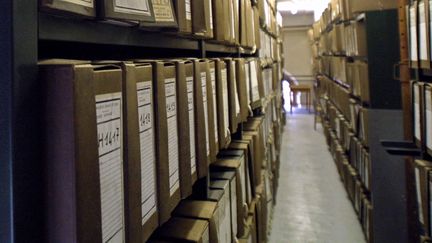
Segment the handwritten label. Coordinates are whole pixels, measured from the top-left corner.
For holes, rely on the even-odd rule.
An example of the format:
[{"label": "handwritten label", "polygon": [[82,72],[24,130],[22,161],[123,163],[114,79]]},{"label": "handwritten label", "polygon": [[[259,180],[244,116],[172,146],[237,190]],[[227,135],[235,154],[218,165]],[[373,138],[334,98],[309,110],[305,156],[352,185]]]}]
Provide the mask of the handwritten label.
[{"label": "handwritten label", "polygon": [[171,0],[152,0],[152,3],[156,22],[174,22],[175,20],[173,13],[173,9],[172,5]]},{"label": "handwritten label", "polygon": [[125,233],[124,220],[123,164],[122,147],[122,96],[120,92],[95,96],[96,104],[96,109],[98,141],[99,167],[100,182],[101,204],[102,237],[104,242],[124,242]]},{"label": "handwritten label", "polygon": [[410,50],[411,60],[414,61],[418,61],[417,46],[417,23],[416,18],[417,16],[415,7],[410,7]]},{"label": "handwritten label", "polygon": [[231,62],[231,68],[233,71],[233,77],[234,79],[232,80],[234,89],[235,97],[235,109],[236,115],[237,117],[240,113],[240,104],[238,95],[237,86],[237,82],[236,69],[235,62]]},{"label": "handwritten label", "polygon": [[426,60],[428,59],[427,44],[428,46],[427,37],[426,16],[425,13],[425,6],[423,1],[422,1],[418,3],[419,15],[419,27],[420,51],[420,60]]},{"label": "handwritten label", "polygon": [[196,144],[195,137],[195,125],[194,104],[194,90],[193,77],[187,77],[186,80],[187,85],[188,101],[189,122],[190,147],[191,163],[191,172],[193,175],[196,171],[196,157],[195,142]]},{"label": "handwritten label", "polygon": [[191,5],[191,0],[185,0],[186,17],[186,20],[192,20],[192,16],[191,12],[192,14]]}]

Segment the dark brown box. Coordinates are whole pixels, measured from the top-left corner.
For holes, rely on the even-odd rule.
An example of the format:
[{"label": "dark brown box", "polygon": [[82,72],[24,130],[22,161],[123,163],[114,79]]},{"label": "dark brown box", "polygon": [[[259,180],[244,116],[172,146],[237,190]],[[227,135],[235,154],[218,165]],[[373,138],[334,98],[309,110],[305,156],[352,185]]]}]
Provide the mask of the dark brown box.
[{"label": "dark brown box", "polygon": [[211,156],[211,162],[216,161],[216,157],[219,151],[219,145],[218,122],[217,100],[216,69],[216,62],[213,60],[208,60],[208,76],[207,74],[208,84],[207,86],[208,94],[209,128],[209,137]]},{"label": "dark brown box", "polygon": [[219,59],[215,59],[216,79],[217,101],[218,118],[218,122],[219,148],[221,149],[226,148],[229,144],[231,140],[230,130],[229,123],[229,100],[228,95],[229,97],[228,82],[228,72],[227,65],[224,61]]},{"label": "dark brown box", "polygon": [[152,63],[153,67],[153,78],[155,93],[154,94],[156,120],[155,121],[156,126],[157,158],[158,163],[157,170],[158,178],[159,218],[160,225],[166,222],[170,217],[172,211],[181,199],[180,185],[179,160],[179,148],[180,144],[178,122],[178,114],[177,93],[176,89],[177,85],[176,70],[174,63],[157,61]]},{"label": "dark brown box", "polygon": [[160,228],[154,236],[149,242],[182,242],[201,243],[205,243],[209,242],[210,237],[209,232],[209,223],[205,220],[187,218],[177,217],[172,217],[169,221]]},{"label": "dark brown box", "polygon": [[94,18],[96,15],[95,0],[78,0],[74,1],[60,0],[39,0],[40,6],[42,10],[49,12],[57,12],[65,14],[77,15],[78,16]]},{"label": "dark brown box", "polygon": [[193,77],[194,73],[192,61],[178,60],[173,60],[176,66],[177,91],[178,115],[179,138],[181,138],[181,142],[179,142],[179,157],[180,165],[179,169],[180,173],[180,187],[182,198],[186,198],[192,194],[192,185],[197,179],[196,163],[195,142],[195,123],[194,114],[193,83]]},{"label": "dark brown box", "polygon": [[132,3],[132,1],[126,2],[118,3],[118,0],[100,0],[96,3],[98,14],[98,18],[109,20],[122,21],[128,22],[132,21],[138,24],[138,21],[154,22],[155,20],[151,0],[140,1],[136,1]]},{"label": "dark brown box", "polygon": [[241,113],[240,105],[240,101],[239,101],[237,85],[236,62],[235,60],[230,58],[226,58],[225,61],[227,66],[228,74],[228,86],[229,96],[228,94],[229,100],[229,110],[230,130],[231,134],[233,134],[237,132],[238,125],[240,121],[240,111]]},{"label": "dark brown box", "polygon": [[218,202],[207,201],[187,200],[183,200],[177,207],[173,213],[174,216],[179,217],[198,219],[202,220],[206,220],[209,224],[209,243],[214,243],[223,242],[219,238],[218,232],[219,226],[219,215],[217,209]]},{"label": "dark brown box", "polygon": [[178,29],[178,25],[177,18],[172,0],[151,0],[153,8],[154,18],[154,22],[146,22],[144,21],[140,22],[140,27],[144,28],[155,29]]},{"label": "dark brown box", "polygon": [[217,203],[217,207],[215,213],[217,214],[217,218],[216,223],[218,230],[217,230],[219,242],[232,242],[231,218],[231,212],[230,193],[228,187],[227,190],[219,189],[209,189],[208,200],[212,201]]},{"label": "dark brown box", "polygon": [[432,170],[432,162],[423,160],[415,160],[415,166],[414,170],[416,189],[416,196],[417,200],[418,212],[419,221],[429,236],[430,234],[430,229],[429,206],[430,199],[429,194],[430,189],[429,184],[430,180],[429,175]]},{"label": "dark brown box", "polygon": [[207,38],[209,39],[213,38],[213,25],[212,0],[191,0],[192,6],[192,27],[193,33],[195,37],[203,38]]},{"label": "dark brown box", "polygon": [[[85,62],[66,60],[49,60],[40,62],[40,77],[43,87],[45,127],[44,132],[44,146],[43,155],[45,163],[45,196],[47,201],[46,208],[46,234],[48,241],[55,242],[69,241],[90,242],[101,242],[113,237],[120,241],[125,241],[125,217],[123,167],[123,148],[122,139],[123,135],[122,122],[124,120],[122,112],[122,71],[119,65],[92,65]],[[112,230],[107,230],[108,224],[110,224]]]},{"label": "dark brown box", "polygon": [[174,2],[178,25],[178,30],[179,34],[184,35],[190,35],[192,32],[192,8],[191,1],[193,0],[176,0]]},{"label": "dark brown box", "polygon": [[195,120],[196,144],[197,162],[198,170],[198,179],[206,176],[208,172],[208,166],[210,163],[210,155],[209,128],[208,105],[208,82],[207,78],[208,68],[208,64],[206,60],[200,59],[202,60],[197,59],[193,61],[194,63],[194,87],[195,97],[194,95],[195,103]]},{"label": "dark brown box", "polygon": [[124,63],[123,66],[123,111],[126,124],[124,127],[124,144],[127,148],[124,155],[125,173],[125,201],[127,206],[126,215],[126,226],[128,229],[126,239],[131,242],[138,242],[147,241],[150,236],[159,224],[158,220],[157,189],[156,158],[156,150],[153,95],[152,72],[152,66],[148,63],[135,64],[131,63]]}]

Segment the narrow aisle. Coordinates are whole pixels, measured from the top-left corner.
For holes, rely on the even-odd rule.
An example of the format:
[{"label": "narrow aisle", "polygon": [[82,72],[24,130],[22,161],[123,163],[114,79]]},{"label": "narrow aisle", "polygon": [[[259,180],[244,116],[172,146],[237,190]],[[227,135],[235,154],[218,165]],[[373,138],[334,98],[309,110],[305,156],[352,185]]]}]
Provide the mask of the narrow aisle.
[{"label": "narrow aisle", "polygon": [[296,114],[288,117],[282,144],[281,164],[277,204],[274,212],[270,243],[361,243],[365,242],[360,224],[337,172],[337,169],[327,147],[320,124],[317,131],[313,131],[313,115]]}]

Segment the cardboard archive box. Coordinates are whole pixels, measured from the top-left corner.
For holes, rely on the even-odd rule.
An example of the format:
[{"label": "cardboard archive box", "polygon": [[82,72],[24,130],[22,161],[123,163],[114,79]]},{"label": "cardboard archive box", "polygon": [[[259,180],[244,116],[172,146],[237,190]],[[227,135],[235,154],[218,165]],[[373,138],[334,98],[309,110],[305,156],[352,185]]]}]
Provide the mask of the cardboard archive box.
[{"label": "cardboard archive box", "polygon": [[217,102],[217,109],[218,117],[217,115],[218,125],[218,133],[219,149],[226,148],[229,144],[231,140],[230,130],[229,123],[229,108],[228,73],[227,64],[222,60],[218,59],[214,59],[215,63],[216,78]]},{"label": "cardboard archive box", "polygon": [[245,59],[241,58],[237,58],[235,59],[236,69],[236,83],[237,87],[236,87],[239,103],[240,113],[239,122],[246,122],[249,115],[248,95],[247,94],[246,74],[245,69],[246,69],[245,64]]},{"label": "cardboard archive box", "polygon": [[429,84],[425,84],[424,89],[424,120],[425,140],[425,144],[426,150],[429,155],[432,155],[432,86]]},{"label": "cardboard archive box", "polygon": [[131,1],[109,0],[96,0],[97,12],[98,18],[105,20],[114,21],[127,22],[133,24],[137,24],[141,21],[149,22],[153,22],[155,21],[152,4],[151,0],[137,1]]},{"label": "cardboard archive box", "polygon": [[349,0],[349,9],[350,13],[354,14],[357,13],[361,13],[367,11],[381,10],[394,9],[398,8],[398,1],[396,0],[367,0],[363,1],[353,0]]},{"label": "cardboard archive box", "polygon": [[423,148],[424,142],[424,107],[424,83],[422,82],[412,82],[412,97],[413,112],[414,140],[417,146],[421,148]]},{"label": "cardboard archive box", "polygon": [[261,70],[260,63],[257,59],[253,58],[254,59],[250,59],[250,97],[251,101],[250,104],[252,109],[255,109],[261,106],[261,99],[263,96],[262,80]]},{"label": "cardboard archive box", "polygon": [[123,164],[123,125],[124,117],[122,111],[122,71],[120,65],[92,65],[85,62],[65,60],[49,60],[40,62],[40,79],[43,84],[44,97],[45,141],[43,153],[45,162],[45,191],[46,203],[47,240],[54,242],[59,242],[67,240],[85,242],[99,242],[106,241],[111,238],[120,241],[125,241],[124,169]]},{"label": "cardboard archive box", "polygon": [[212,2],[213,24],[213,39],[219,42],[225,42],[229,37],[229,28],[227,28],[228,22],[227,18],[228,14],[225,10],[227,4],[227,0],[213,0]]},{"label": "cardboard archive box", "polygon": [[178,96],[177,89],[176,68],[174,63],[170,62],[163,62],[157,61],[152,63],[153,67],[154,98],[156,119],[155,118],[156,129],[157,155],[156,157],[158,162],[157,171],[158,179],[159,217],[160,225],[166,222],[170,217],[172,211],[181,199],[180,185],[181,181],[179,169],[180,164],[178,116],[179,114],[177,96]]},{"label": "cardboard archive box", "polygon": [[229,114],[230,126],[230,130],[232,134],[236,132],[237,132],[238,125],[240,121],[241,110],[239,98],[238,94],[237,81],[237,74],[236,62],[235,60],[230,58],[226,58],[225,61],[227,66],[228,74],[228,86],[229,96],[228,94],[229,100]]},{"label": "cardboard archive box", "polygon": [[256,49],[258,50],[261,49],[261,43],[260,34],[262,30],[261,30],[259,18],[259,11],[257,7],[255,6],[253,6],[253,12],[255,31],[254,36]]},{"label": "cardboard archive box", "polygon": [[209,126],[209,135],[211,155],[211,162],[216,161],[216,157],[219,151],[219,144],[218,121],[217,98],[217,92],[218,92],[217,88],[216,65],[216,61],[212,60],[208,60],[208,67],[207,72],[208,70],[207,81],[208,79],[207,87],[208,93],[207,91],[208,96]]},{"label": "cardboard archive box", "polygon": [[172,217],[167,223],[162,226],[152,238],[149,242],[159,243],[162,242],[181,242],[204,243],[210,243],[209,223],[205,220],[187,218],[177,217]]},{"label": "cardboard archive box", "polygon": [[178,25],[177,18],[174,7],[173,2],[173,0],[150,0],[153,8],[154,18],[154,22],[140,22],[140,27],[147,29],[178,29]]},{"label": "cardboard archive box", "polygon": [[219,189],[209,189],[209,194],[207,199],[217,203],[215,214],[217,214],[216,219],[217,233],[219,242],[232,242],[231,218],[231,211],[230,194],[229,187],[227,190]]},{"label": "cardboard archive box", "polygon": [[95,0],[78,0],[74,1],[62,0],[39,0],[39,5],[40,3],[41,10],[49,12],[57,12],[62,13],[68,15],[73,15],[91,18],[95,18],[96,14]]},{"label": "cardboard archive box", "polygon": [[177,207],[173,213],[174,216],[179,217],[198,219],[202,220],[206,220],[209,224],[209,243],[216,243],[223,242],[219,238],[218,232],[219,228],[219,217],[217,205],[219,203],[212,201],[205,201],[187,200],[183,200]]},{"label": "cardboard archive box", "polygon": [[126,239],[131,242],[146,241],[158,226],[157,176],[156,171],[156,148],[155,133],[153,93],[153,77],[151,64],[147,63],[134,64],[132,63],[123,63],[123,111],[126,123],[124,127],[124,145],[126,146],[124,158],[125,170],[125,201],[127,206],[126,215],[126,226],[128,229]]},{"label": "cardboard archive box", "polygon": [[239,1],[237,0],[226,0],[227,2],[226,6],[226,10],[228,14],[228,22],[229,36],[230,37],[228,41],[230,44],[239,45],[240,38],[239,27]]},{"label": "cardboard archive box", "polygon": [[261,172],[263,167],[265,167],[265,145],[263,129],[263,117],[258,117],[256,118],[250,118],[248,122],[244,124],[244,128],[243,126],[245,136],[251,136],[253,140],[253,144],[254,150],[253,148],[254,172],[254,178],[253,182],[256,187],[262,183],[261,178]]},{"label": "cardboard archive box", "polygon": [[192,8],[192,27],[193,33],[195,37],[210,39],[213,38],[213,15],[212,0],[191,0]]},{"label": "cardboard archive box", "polygon": [[246,47],[254,49],[256,45],[255,38],[255,34],[256,30],[255,29],[260,27],[255,25],[255,13],[252,6],[251,1],[245,1],[246,5],[245,6],[246,14],[245,12],[246,19],[245,17],[246,24],[245,29],[246,27],[246,33],[247,37]]},{"label": "cardboard archive box", "polygon": [[[209,187],[211,193],[212,190],[222,190],[224,193],[229,195],[229,214],[230,218],[228,222],[230,223],[229,231],[230,235],[231,242],[235,242],[237,238],[238,232],[238,218],[237,211],[238,213],[237,190],[237,182],[236,184],[237,179],[235,173],[236,172],[229,172],[232,174],[224,175],[223,179],[214,179],[219,177],[216,174],[214,178],[212,176]],[[227,177],[230,179],[225,179]]]},{"label": "cardboard archive box", "polygon": [[416,192],[418,211],[419,222],[427,234],[428,236],[431,233],[430,228],[430,209],[429,204],[430,200],[429,195],[430,189],[431,189],[429,184],[430,180],[429,175],[432,170],[432,162],[423,160],[415,160],[415,165],[414,172],[415,176]]},{"label": "cardboard archive box", "polygon": [[194,85],[195,122],[196,144],[197,161],[198,171],[198,179],[206,176],[208,172],[208,166],[211,160],[210,145],[209,119],[208,88],[209,88],[207,74],[208,76],[208,64],[207,60],[201,59],[193,59],[194,65]]},{"label": "cardboard archive box", "polygon": [[196,146],[195,139],[196,135],[195,128],[194,99],[193,94],[194,89],[193,79],[194,73],[193,62],[186,60],[173,60],[176,66],[177,91],[178,113],[179,138],[182,140],[179,143],[179,157],[180,165],[179,169],[180,175],[180,189],[182,198],[186,198],[192,194],[192,186],[197,179],[197,169]]},{"label": "cardboard archive box", "polygon": [[254,168],[252,150],[253,152],[253,140],[252,136],[243,136],[243,140],[233,140],[228,149],[233,150],[242,150],[245,157],[246,165],[245,163],[246,182],[245,180],[246,190],[246,201],[249,206],[256,195],[255,192],[255,185],[253,185],[254,177]]},{"label": "cardboard archive box", "polygon": [[178,27],[178,33],[181,35],[188,35],[192,34],[192,9],[191,0],[177,0],[175,1],[174,2],[175,12],[177,17]]}]

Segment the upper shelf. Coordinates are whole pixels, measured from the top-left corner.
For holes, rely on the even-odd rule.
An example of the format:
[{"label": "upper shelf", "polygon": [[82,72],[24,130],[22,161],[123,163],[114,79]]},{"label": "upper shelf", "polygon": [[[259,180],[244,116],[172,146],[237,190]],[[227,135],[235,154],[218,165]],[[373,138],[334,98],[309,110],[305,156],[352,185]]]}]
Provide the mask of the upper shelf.
[{"label": "upper shelf", "polygon": [[[90,44],[114,45],[135,47],[154,48],[173,49],[197,51],[201,50],[200,40],[184,37],[177,36],[173,31],[172,35],[168,32],[155,32],[147,31],[134,27],[117,25],[89,20],[69,18],[55,16],[45,13],[39,13],[39,40],[46,41],[56,41],[73,42]],[[233,54],[239,53],[239,47],[226,45],[213,42],[205,41],[205,50],[208,52],[215,52]],[[240,54],[252,55],[254,50],[246,49]]]}]

